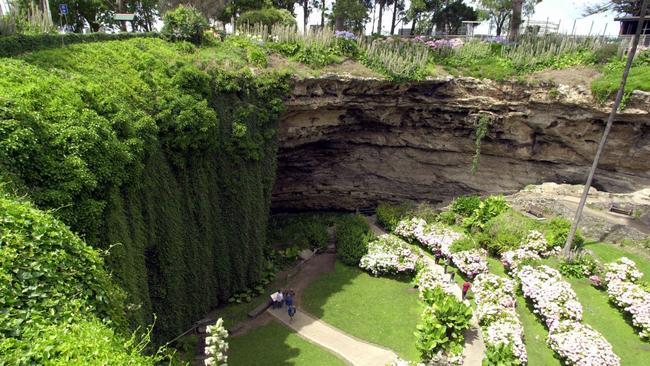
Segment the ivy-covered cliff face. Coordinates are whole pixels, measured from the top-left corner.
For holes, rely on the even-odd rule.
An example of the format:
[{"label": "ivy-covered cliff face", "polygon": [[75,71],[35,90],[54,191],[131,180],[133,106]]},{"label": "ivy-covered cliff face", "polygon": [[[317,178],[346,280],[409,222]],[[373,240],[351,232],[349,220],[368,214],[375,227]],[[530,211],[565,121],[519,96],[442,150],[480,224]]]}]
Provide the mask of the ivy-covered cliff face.
[{"label": "ivy-covered cliff face", "polygon": [[275,175],[277,118],[283,107],[282,100],[288,92],[288,80],[283,76],[271,74],[253,76],[246,69],[230,73],[209,66],[209,50],[198,51],[188,44],[171,44],[155,39],[136,39],[127,41],[99,43],[38,52],[0,61],[0,177],[6,188],[26,197],[42,209],[48,209],[91,245],[108,250],[107,264],[115,279],[127,292],[125,313],[133,326],[149,324],[157,316],[154,334],[159,341],[166,341],[190,325],[222,300],[258,280],[264,263],[263,252],[271,191]]}]

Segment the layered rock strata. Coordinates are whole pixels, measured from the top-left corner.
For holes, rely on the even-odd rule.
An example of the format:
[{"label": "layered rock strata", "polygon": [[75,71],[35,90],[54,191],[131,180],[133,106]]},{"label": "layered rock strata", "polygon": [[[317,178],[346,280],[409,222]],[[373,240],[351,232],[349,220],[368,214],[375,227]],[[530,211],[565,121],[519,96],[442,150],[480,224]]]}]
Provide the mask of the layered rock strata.
[{"label": "layered rock strata", "polygon": [[[587,91],[552,84],[528,85],[512,82],[499,82],[461,78],[402,83],[370,79],[344,79],[333,77],[297,81],[279,127],[279,147],[277,179],[271,204],[277,209],[353,209],[373,206],[380,201],[401,201],[408,200],[438,202],[469,193],[505,193],[517,191],[527,185],[544,182],[583,183],[604,129],[609,109],[594,102]],[[633,96],[626,110],[617,116],[593,185],[601,190],[620,192],[636,190],[650,186],[650,104],[644,92]],[[488,132],[481,144],[478,170],[472,175],[472,160],[476,150],[475,133],[480,118],[490,119]]]}]

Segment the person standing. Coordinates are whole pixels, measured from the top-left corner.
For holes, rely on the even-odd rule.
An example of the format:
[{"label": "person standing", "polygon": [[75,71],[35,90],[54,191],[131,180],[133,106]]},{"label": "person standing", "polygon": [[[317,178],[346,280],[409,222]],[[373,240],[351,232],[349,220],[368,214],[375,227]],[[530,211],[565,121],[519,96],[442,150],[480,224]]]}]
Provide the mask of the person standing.
[{"label": "person standing", "polygon": [[288,306],[288,314],[290,318],[290,322],[294,321],[293,320],[293,318],[296,313],[296,307],[294,306]]},{"label": "person standing", "polygon": [[465,281],[463,284],[462,289],[462,300],[464,300],[467,298],[467,294],[471,286],[469,282]]},{"label": "person standing", "polygon": [[294,294],[293,290],[289,290],[286,295],[285,298],[285,304],[289,307],[293,306],[293,300]]}]

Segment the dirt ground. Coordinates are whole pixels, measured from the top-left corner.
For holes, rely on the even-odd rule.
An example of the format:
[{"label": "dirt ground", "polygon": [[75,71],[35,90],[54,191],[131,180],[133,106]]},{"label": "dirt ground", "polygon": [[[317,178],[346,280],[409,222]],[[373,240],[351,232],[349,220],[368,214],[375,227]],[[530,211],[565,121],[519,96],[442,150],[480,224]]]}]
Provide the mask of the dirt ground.
[{"label": "dirt ground", "polygon": [[534,81],[550,81],[560,84],[572,86],[581,86],[589,90],[592,82],[595,78],[599,77],[600,73],[592,67],[584,66],[579,66],[566,69],[556,70],[547,70],[533,73],[529,76],[529,80]]}]

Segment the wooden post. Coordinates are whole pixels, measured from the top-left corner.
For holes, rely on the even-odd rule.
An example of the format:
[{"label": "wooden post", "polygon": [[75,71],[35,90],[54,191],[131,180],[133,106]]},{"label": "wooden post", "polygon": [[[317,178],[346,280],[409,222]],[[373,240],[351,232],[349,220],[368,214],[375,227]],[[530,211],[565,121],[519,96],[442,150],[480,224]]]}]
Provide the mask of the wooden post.
[{"label": "wooden post", "polygon": [[593,178],[614,120],[623,97],[626,83],[639,42],[647,10],[648,0],[643,0],[637,30],[632,42],[632,47],[628,55],[626,64],[614,104],[611,111],[602,137],[600,142],[586,182],[583,191],[572,225],[563,250],[563,254],[567,259],[570,253],[573,241],[587,198]]}]

